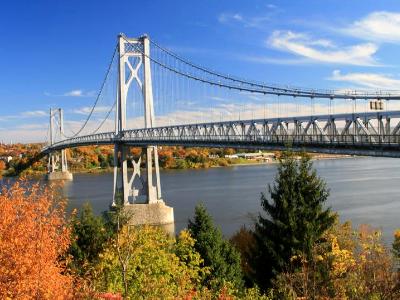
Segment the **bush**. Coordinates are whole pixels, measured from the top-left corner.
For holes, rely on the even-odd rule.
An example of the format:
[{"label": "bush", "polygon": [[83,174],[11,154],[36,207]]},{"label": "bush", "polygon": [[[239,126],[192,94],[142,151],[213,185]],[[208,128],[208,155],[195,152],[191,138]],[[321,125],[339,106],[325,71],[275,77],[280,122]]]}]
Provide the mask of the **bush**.
[{"label": "bush", "polygon": [[50,190],[46,188],[40,188],[37,183],[32,186],[29,182],[19,181],[9,188],[3,187],[0,194],[0,299],[39,299],[72,298],[73,278],[67,272],[65,260],[61,259],[65,255],[70,243],[70,232],[64,217],[64,203],[55,198]]}]

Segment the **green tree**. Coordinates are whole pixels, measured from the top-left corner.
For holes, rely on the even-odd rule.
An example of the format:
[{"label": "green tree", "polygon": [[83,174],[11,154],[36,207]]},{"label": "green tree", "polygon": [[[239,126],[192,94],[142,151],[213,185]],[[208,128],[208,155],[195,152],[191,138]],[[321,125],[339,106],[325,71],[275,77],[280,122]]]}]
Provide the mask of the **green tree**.
[{"label": "green tree", "polygon": [[99,253],[102,251],[105,243],[110,236],[110,233],[106,230],[104,222],[102,217],[94,215],[91,205],[89,203],[85,203],[81,209],[79,214],[72,217],[71,221],[72,237],[72,241],[69,252],[73,256],[72,266],[78,273],[82,274],[86,272],[91,265],[97,261]]},{"label": "green tree", "polygon": [[98,160],[100,164],[100,167],[103,168],[108,168],[109,166],[108,160],[107,159],[104,155],[100,153],[98,156]]},{"label": "green tree", "polygon": [[98,292],[104,292],[123,293],[125,299],[180,299],[195,289],[204,271],[200,266],[202,262],[199,254],[195,252],[192,246],[195,241],[186,233],[181,234],[177,241],[170,237],[160,228],[148,226],[138,227],[124,226],[113,237],[100,255],[100,260],[95,270],[94,283]]},{"label": "green tree", "polygon": [[205,277],[204,282],[207,286],[215,290],[218,290],[223,287],[225,283],[230,283],[237,287],[241,288],[243,283],[241,267],[240,254],[228,241],[224,239],[220,230],[214,226],[212,218],[207,212],[205,207],[201,204],[196,206],[194,220],[189,220],[188,228],[190,233],[196,241],[195,246],[196,251],[200,253],[204,261],[205,266],[210,268],[210,273]]},{"label": "green tree", "polygon": [[287,271],[291,261],[297,254],[308,260],[312,260],[312,253],[314,245],[320,240],[325,231],[333,225],[335,218],[329,208],[324,208],[324,204],[328,198],[329,192],[324,181],[316,173],[308,156],[303,153],[299,161],[291,150],[282,153],[274,185],[269,185],[270,199],[263,193],[261,199],[262,208],[266,213],[266,217],[260,214],[255,225],[256,248],[253,255],[253,261],[256,281],[263,290],[270,286],[273,279],[283,271]]}]

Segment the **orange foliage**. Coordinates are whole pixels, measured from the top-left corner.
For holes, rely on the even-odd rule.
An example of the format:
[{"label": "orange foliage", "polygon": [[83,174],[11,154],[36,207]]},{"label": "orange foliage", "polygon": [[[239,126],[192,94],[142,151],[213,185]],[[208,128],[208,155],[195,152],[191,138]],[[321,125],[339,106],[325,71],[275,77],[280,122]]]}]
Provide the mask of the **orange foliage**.
[{"label": "orange foliage", "polygon": [[64,217],[64,205],[56,204],[55,199],[50,190],[46,188],[39,188],[38,184],[30,186],[27,182],[21,181],[8,188],[3,187],[0,194],[0,299],[71,299],[73,278],[66,273],[65,263],[60,262],[60,258],[68,249],[70,241],[70,233]]},{"label": "orange foliage", "polygon": [[1,171],[5,170],[6,166],[5,162],[2,160],[0,160],[0,171]]},{"label": "orange foliage", "polygon": [[142,152],[142,149],[140,148],[131,148],[130,151],[131,154],[136,157],[140,156]]}]

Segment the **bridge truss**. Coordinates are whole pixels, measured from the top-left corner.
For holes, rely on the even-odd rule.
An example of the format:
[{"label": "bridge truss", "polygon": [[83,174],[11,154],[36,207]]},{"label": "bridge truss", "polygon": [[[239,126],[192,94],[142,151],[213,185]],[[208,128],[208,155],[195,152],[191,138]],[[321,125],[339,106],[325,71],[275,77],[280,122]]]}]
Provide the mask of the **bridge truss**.
[{"label": "bridge truss", "polygon": [[[390,112],[326,115],[267,119],[245,120],[189,124],[128,130],[122,131],[119,136],[113,132],[109,132],[73,138],[56,143],[43,150],[48,152],[71,147],[119,143],[133,146],[158,145],[177,145],[203,147],[226,147],[272,149],[276,149],[290,145],[294,147],[310,151],[396,157],[400,156],[398,152],[400,145],[400,111],[392,111]],[[397,121],[394,125],[392,120]]]}]

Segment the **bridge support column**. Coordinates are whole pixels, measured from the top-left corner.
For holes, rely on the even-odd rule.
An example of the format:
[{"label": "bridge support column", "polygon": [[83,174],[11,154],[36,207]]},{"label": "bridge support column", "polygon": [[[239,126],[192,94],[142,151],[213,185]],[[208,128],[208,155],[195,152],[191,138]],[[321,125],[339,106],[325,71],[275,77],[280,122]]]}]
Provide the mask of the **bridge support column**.
[{"label": "bridge support column", "polygon": [[[54,152],[49,153],[48,170],[46,177],[47,180],[73,180],[73,175],[68,170],[66,150],[62,148],[61,153],[61,160],[58,153]],[[64,134],[63,127],[63,114],[62,109],[54,110],[50,109],[50,132],[49,141],[50,147],[54,142],[54,138],[58,132],[60,136]],[[58,125],[55,129],[54,124],[55,118],[58,118]]]},{"label": "bridge support column", "polygon": [[[141,225],[145,224],[154,225],[168,225],[168,231],[173,228],[174,218],[173,208],[166,205],[161,197],[160,180],[158,162],[157,146],[150,146],[142,149],[142,154],[146,153],[145,174],[142,174],[143,169],[141,167],[142,155],[135,159],[130,155],[129,146],[117,145],[115,149],[116,164],[114,168],[114,182],[112,208],[120,204],[128,214],[132,216],[130,222],[131,225]],[[127,166],[132,165],[132,170]]]},{"label": "bridge support column", "polygon": [[[130,222],[133,225],[140,225],[145,224],[169,226],[167,231],[173,230],[174,218],[173,208],[166,205],[161,196],[161,189],[157,146],[149,145],[142,149],[142,154],[146,158],[145,167],[145,175],[142,175],[141,170],[142,155],[136,158],[132,157],[129,146],[120,143],[115,145],[114,152],[114,178],[113,199],[111,205],[112,208],[119,204],[132,216]],[[127,94],[132,82],[135,81],[142,93],[144,104],[144,124],[146,128],[154,127],[154,116],[153,99],[150,63],[150,46],[148,37],[144,36],[138,39],[129,39],[120,34],[119,39],[119,76],[118,101],[116,117],[116,134],[122,137],[126,128]],[[133,171],[129,172],[128,165],[132,165]]]}]

